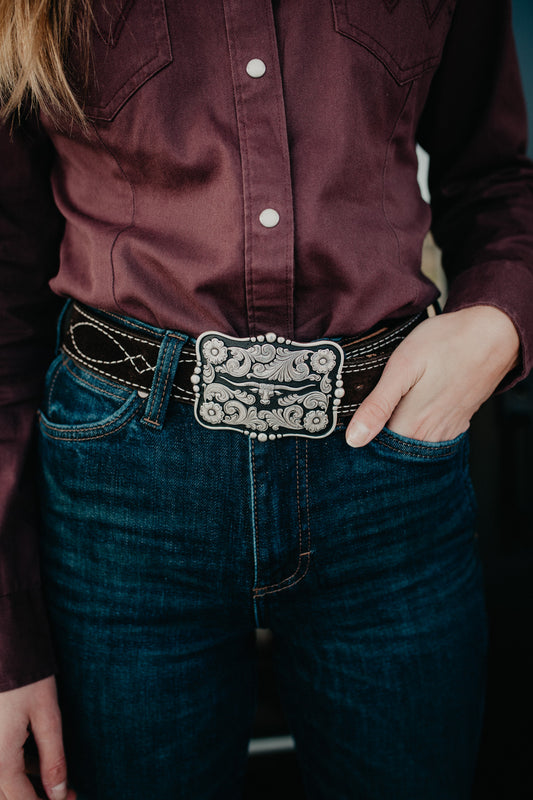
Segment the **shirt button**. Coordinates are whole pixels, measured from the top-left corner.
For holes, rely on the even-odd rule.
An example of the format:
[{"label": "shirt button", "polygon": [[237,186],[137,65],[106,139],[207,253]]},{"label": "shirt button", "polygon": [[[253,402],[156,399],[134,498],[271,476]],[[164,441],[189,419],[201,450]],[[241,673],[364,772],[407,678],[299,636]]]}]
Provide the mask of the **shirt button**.
[{"label": "shirt button", "polygon": [[267,208],[262,211],[259,216],[259,220],[261,225],[267,228],[272,228],[276,226],[279,222],[280,218],[279,214],[276,210],[271,208]]},{"label": "shirt button", "polygon": [[249,61],[246,67],[246,71],[249,76],[255,78],[260,78],[265,74],[266,70],[266,66],[264,62],[260,59],[255,58]]}]

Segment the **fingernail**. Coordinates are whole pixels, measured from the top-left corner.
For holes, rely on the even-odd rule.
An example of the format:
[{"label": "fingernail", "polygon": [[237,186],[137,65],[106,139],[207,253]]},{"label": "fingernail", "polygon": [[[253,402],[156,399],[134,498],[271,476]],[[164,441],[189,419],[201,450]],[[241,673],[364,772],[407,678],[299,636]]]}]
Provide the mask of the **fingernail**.
[{"label": "fingernail", "polygon": [[67,796],[67,782],[62,782],[62,783],[54,787],[49,790],[50,800],[66,800]]},{"label": "fingernail", "polygon": [[368,442],[370,431],[363,423],[356,421],[348,428],[346,439],[348,444],[353,447],[360,447]]}]

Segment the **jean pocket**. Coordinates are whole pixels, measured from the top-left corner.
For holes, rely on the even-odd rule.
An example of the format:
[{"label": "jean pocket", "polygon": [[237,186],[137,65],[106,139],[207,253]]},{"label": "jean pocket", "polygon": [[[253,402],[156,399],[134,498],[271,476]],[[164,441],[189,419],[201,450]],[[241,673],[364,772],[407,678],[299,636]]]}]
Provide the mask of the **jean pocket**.
[{"label": "jean pocket", "polygon": [[332,0],[336,30],[371,52],[386,68],[399,84],[407,83],[434,69],[438,66],[457,0]]},{"label": "jean pocket", "polygon": [[422,462],[439,461],[453,457],[468,445],[468,435],[467,431],[452,439],[448,440],[433,442],[406,437],[386,427],[377,435],[374,441],[375,446],[383,448],[404,458]]},{"label": "jean pocket", "polygon": [[172,62],[172,55],[165,4],[165,0],[109,0],[105,3],[95,3],[94,24],[91,40],[92,67],[86,101],[84,107],[86,115],[95,120],[111,121],[134,93],[160,70]]},{"label": "jean pocket", "polygon": [[143,402],[137,391],[102,379],[76,364],[64,354],[60,354],[51,365],[46,377],[43,401],[38,415],[42,434],[52,439],[73,440],[86,440],[103,438],[121,429],[134,418]]}]

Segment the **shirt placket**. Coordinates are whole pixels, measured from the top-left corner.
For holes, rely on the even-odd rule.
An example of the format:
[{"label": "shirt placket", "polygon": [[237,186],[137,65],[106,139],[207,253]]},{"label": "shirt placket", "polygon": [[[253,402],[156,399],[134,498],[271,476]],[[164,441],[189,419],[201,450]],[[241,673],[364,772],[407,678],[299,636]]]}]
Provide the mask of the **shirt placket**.
[{"label": "shirt placket", "polygon": [[294,221],[289,152],[281,72],[271,0],[261,0],[250,5],[249,0],[224,0],[226,31],[230,55],[241,160],[244,221],[244,267],[249,335],[256,335],[271,330],[292,338],[294,323],[293,305],[294,291]]}]

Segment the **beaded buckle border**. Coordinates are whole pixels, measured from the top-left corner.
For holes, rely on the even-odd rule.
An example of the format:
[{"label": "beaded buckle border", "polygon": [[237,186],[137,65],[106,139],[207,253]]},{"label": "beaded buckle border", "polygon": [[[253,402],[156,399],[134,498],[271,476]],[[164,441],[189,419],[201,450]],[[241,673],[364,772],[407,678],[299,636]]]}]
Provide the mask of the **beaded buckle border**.
[{"label": "beaded buckle border", "polygon": [[305,343],[295,342],[271,332],[256,337],[236,338],[214,331],[207,331],[199,336],[196,343],[197,363],[191,378],[195,395],[194,413],[198,422],[208,429],[232,429],[262,441],[291,436],[322,438],[330,434],[336,425],[337,411],[344,393],[342,375],[344,352],[336,342],[328,340]]}]

